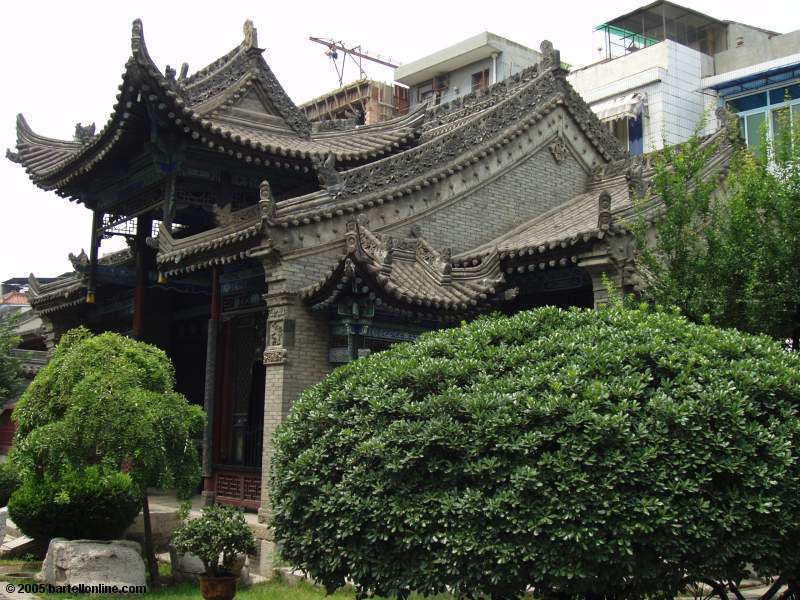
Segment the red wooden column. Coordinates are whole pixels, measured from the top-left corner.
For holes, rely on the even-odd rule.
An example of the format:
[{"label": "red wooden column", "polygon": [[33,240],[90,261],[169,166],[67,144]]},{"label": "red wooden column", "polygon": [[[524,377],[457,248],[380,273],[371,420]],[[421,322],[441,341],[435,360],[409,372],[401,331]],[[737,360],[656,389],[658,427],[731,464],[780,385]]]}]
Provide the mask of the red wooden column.
[{"label": "red wooden column", "polygon": [[203,474],[203,490],[202,495],[206,506],[215,503],[215,485],[213,469],[214,455],[213,443],[214,441],[215,401],[218,335],[220,311],[221,307],[219,277],[219,267],[215,266],[212,270],[211,283],[211,297],[210,314],[207,333],[207,348],[204,395],[204,407],[206,415],[206,424],[203,436],[202,470]]}]

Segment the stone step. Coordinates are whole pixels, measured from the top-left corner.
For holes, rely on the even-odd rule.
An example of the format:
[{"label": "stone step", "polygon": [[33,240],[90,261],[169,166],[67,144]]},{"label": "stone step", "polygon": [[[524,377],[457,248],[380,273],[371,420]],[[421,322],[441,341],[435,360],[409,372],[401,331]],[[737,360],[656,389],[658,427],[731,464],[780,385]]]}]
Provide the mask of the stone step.
[{"label": "stone step", "polygon": [[6,538],[0,548],[0,558],[12,558],[19,557],[32,552],[38,548],[38,544],[32,539],[24,535],[12,538]]}]

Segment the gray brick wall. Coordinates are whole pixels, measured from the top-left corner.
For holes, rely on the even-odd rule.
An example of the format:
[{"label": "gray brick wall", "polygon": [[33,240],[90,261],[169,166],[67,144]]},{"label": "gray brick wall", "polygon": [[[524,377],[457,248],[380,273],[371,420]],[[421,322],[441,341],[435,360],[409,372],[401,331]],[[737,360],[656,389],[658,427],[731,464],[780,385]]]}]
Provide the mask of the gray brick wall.
[{"label": "gray brick wall", "polygon": [[[518,225],[568,200],[586,189],[588,182],[587,174],[578,162],[571,155],[558,165],[546,147],[533,156],[452,204],[418,220],[425,238],[436,247],[451,247],[454,253],[463,252],[490,241]],[[408,235],[409,227],[405,225],[392,231],[393,235],[402,236]]]}]

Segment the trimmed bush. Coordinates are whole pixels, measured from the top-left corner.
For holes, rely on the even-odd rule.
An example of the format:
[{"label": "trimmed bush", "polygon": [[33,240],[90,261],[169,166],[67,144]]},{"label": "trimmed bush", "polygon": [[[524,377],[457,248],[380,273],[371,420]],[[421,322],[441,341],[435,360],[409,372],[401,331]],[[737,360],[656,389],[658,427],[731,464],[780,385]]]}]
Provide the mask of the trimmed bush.
[{"label": "trimmed bush", "polygon": [[342,367],[302,395],[275,437],[271,497],[275,534],[285,560],[309,573],[331,590],[352,579],[362,593],[391,594],[452,592],[457,596],[516,597],[531,585],[542,595],[636,598],[676,593],[686,579],[743,577],[749,563],[762,575],[798,571],[800,550],[800,358],[769,339],[690,323],[679,315],[615,308],[587,311],[544,308],[507,318],[483,318],[460,328],[436,332]]},{"label": "trimmed bush", "polygon": [[230,506],[212,505],[203,508],[201,517],[184,520],[183,524],[174,532],[172,544],[178,553],[190,553],[196,555],[203,562],[207,576],[214,577],[239,576],[232,570],[239,556],[256,553],[256,544],[254,536],[244,517],[243,513]]},{"label": "trimmed bush", "polygon": [[17,488],[20,482],[17,470],[12,462],[7,460],[0,465],[0,507],[7,505],[11,495]]},{"label": "trimmed bush", "polygon": [[89,467],[80,472],[71,469],[57,479],[47,474],[39,478],[32,478],[24,482],[12,495],[9,502],[9,515],[25,534],[39,541],[46,542],[55,537],[71,539],[98,539],[102,540],[119,539],[141,510],[141,497],[138,489],[128,475],[123,473],[104,473],[97,467]]}]

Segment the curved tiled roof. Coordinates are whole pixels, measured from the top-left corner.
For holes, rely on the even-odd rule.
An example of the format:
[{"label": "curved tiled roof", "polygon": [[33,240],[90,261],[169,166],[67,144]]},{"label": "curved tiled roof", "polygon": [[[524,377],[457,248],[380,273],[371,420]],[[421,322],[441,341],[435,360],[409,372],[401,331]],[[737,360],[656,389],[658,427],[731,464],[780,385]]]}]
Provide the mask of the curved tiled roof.
[{"label": "curved tiled roof", "polygon": [[316,193],[294,199],[279,206],[276,222],[285,227],[334,218],[346,213],[353,213],[396,200],[429,187],[501,150],[559,107],[567,111],[583,133],[606,161],[619,160],[627,154],[616,139],[603,125],[566,80],[564,72],[558,66],[544,67],[534,65],[509,79],[467,99],[427,112],[423,130],[432,122],[436,126],[423,133],[419,145],[377,161],[340,172],[342,187],[334,194],[322,195]]},{"label": "curved tiled roof", "polygon": [[160,272],[168,276],[195,271],[216,264],[227,264],[246,257],[247,251],[260,243],[264,222],[260,206],[256,205],[231,213],[229,221],[213,229],[183,238],[174,238],[163,223],[159,225],[157,264]]},{"label": "curved tiled roof", "polygon": [[431,313],[462,315],[490,305],[505,288],[505,281],[496,256],[483,261],[478,267],[454,267],[447,251],[438,253],[421,237],[399,239],[374,233],[352,220],[347,226],[345,240],[346,252],[324,279],[300,291],[300,295],[313,309],[327,308],[340,297],[348,284],[361,281],[380,298],[379,302],[425,315]]},{"label": "curved tiled roof", "polygon": [[34,275],[30,273],[28,296],[31,306],[40,314],[47,314],[56,310],[82,303],[85,301],[87,283],[86,278],[82,273],[74,272],[59,278],[52,282],[45,284],[39,284]]},{"label": "curved tiled roof", "polygon": [[[344,131],[311,134],[309,123],[288,97],[261,55],[263,51],[244,42],[220,59],[188,78],[181,80],[174,79],[174,70],[162,75],[150,57],[145,44],[141,20],[133,22],[131,42],[132,55],[126,64],[116,103],[108,121],[101,131],[82,142],[51,139],[34,133],[20,114],[17,123],[17,153],[7,152],[10,159],[23,165],[33,181],[44,189],[55,189],[65,196],[71,194],[65,188],[78,177],[88,172],[113,149],[129,129],[137,129],[130,124],[143,113],[145,104],[188,136],[211,148],[247,162],[269,165],[277,156],[303,160],[320,159],[332,153],[337,161],[367,161],[395,151],[415,139],[425,111],[417,111],[385,123]],[[243,109],[238,104],[247,99],[249,93],[262,100],[257,110]]]}]

